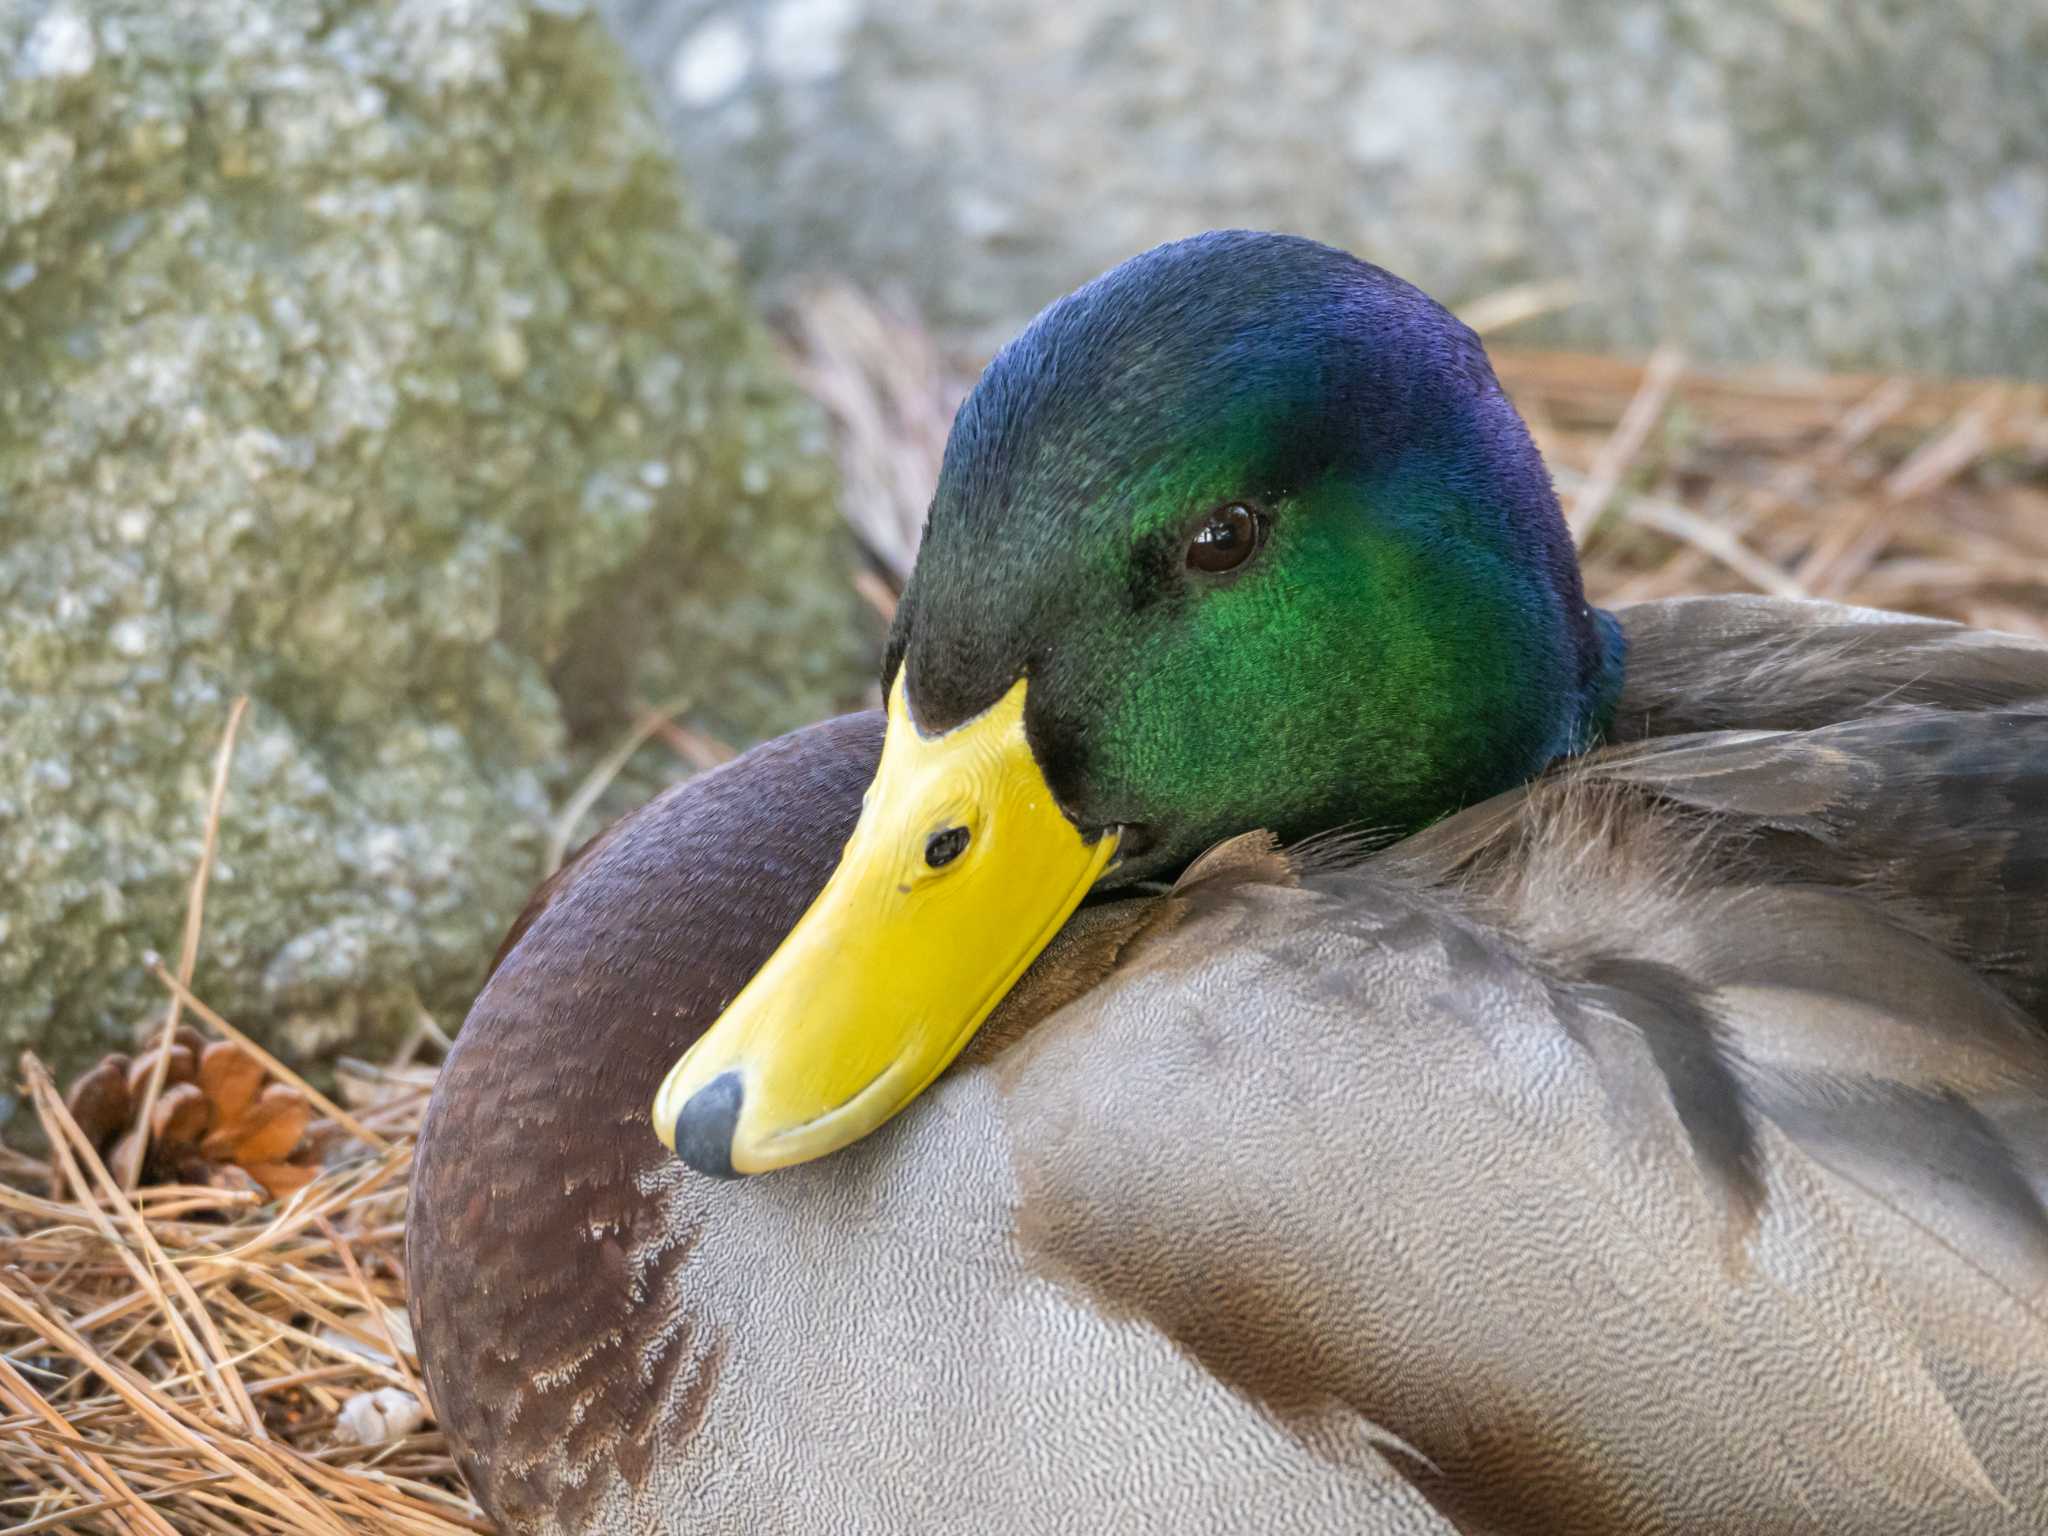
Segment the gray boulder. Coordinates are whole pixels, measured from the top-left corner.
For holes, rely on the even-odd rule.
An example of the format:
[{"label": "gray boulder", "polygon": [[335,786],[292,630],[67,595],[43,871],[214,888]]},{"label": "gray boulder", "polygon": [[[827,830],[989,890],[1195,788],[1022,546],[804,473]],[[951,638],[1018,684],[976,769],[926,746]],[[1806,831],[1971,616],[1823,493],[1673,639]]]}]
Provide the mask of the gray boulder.
[{"label": "gray boulder", "polygon": [[302,1056],[432,1011],[451,1027],[540,866],[548,818],[580,765],[619,735],[636,707],[694,686],[702,721],[738,739],[778,730],[843,704],[863,685],[871,648],[850,589],[820,420],[791,389],[723,249],[680,207],[671,161],[616,45],[595,18],[560,0],[17,0],[0,6],[0,906],[0,1058],[27,1043],[70,1064],[119,1040],[164,1002],[142,956],[175,953],[214,749],[234,693],[254,696],[231,781],[197,984],[209,1002]]},{"label": "gray boulder", "polygon": [[987,343],[1051,297],[1140,247],[1208,226],[1242,224],[1300,230],[1365,254],[1453,301],[1523,282],[1572,282],[1585,301],[1520,337],[1638,348],[1670,336],[1704,356],[2048,373],[2048,9],[2037,0],[1899,0],[1846,7],[1767,0],[1409,0],[1217,0],[1185,6],[1098,0],[607,0],[616,21],[655,83],[708,217],[740,239],[747,265],[774,280],[825,267],[873,284],[902,279],[934,318]]}]

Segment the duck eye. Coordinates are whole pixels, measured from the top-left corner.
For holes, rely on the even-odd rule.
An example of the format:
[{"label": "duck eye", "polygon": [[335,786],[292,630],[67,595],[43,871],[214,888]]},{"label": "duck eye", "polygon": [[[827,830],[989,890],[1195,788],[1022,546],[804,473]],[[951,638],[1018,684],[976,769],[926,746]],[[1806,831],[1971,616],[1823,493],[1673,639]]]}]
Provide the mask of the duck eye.
[{"label": "duck eye", "polygon": [[1233,503],[1218,508],[1211,512],[1196,531],[1187,548],[1186,563],[1190,569],[1210,574],[1224,573],[1239,568],[1255,551],[1261,539],[1262,520],[1253,510],[1242,504]]}]

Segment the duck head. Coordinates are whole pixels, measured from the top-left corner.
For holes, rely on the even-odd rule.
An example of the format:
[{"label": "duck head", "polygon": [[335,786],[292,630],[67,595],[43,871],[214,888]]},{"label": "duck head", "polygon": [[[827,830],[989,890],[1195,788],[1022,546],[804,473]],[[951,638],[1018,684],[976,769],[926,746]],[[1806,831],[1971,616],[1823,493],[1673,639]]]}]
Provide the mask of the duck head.
[{"label": "duck head", "polygon": [[1530,778],[1596,738],[1621,684],[1619,629],[1584,600],[1575,554],[1542,461],[1472,332],[1418,289],[1345,253],[1296,237],[1222,231],[1147,251],[1052,305],[996,356],[956,418],[916,562],[882,664],[889,725],[879,768],[835,875],[784,943],[670,1073],[656,1100],[655,1130],[697,1169],[731,1176],[800,1162],[842,1147],[884,1122],[928,1086],[1090,891],[1174,875],[1220,839],[1261,827],[1287,841],[1338,827],[1398,835]]}]

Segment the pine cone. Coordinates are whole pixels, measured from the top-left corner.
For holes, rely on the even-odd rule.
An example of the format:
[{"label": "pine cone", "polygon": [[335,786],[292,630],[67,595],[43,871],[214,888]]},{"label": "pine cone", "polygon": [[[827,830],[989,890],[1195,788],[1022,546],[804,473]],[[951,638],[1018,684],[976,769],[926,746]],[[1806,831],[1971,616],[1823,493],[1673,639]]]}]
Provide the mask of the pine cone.
[{"label": "pine cone", "polygon": [[[280,1199],[303,1187],[320,1172],[306,1134],[313,1117],[312,1105],[295,1087],[268,1078],[262,1063],[231,1041],[208,1041],[189,1025],[176,1030],[162,1089],[152,1111],[143,1182],[204,1184],[220,1188],[260,1189]],[[159,1048],[154,1046],[132,1057],[112,1053],[72,1082],[66,1101],[82,1132],[116,1168],[132,1156],[142,1129],[135,1122]]]}]

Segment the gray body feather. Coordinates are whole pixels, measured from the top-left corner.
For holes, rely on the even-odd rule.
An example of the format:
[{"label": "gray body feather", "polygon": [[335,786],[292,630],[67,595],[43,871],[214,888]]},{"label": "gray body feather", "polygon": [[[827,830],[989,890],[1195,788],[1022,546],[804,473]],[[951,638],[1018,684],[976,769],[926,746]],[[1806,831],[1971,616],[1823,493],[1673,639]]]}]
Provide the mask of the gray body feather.
[{"label": "gray body feather", "polygon": [[[863,776],[876,728],[854,724],[691,784],[628,821],[539,901],[458,1042],[423,1142],[412,1237],[415,1304],[430,1387],[484,1502],[517,1532],[949,1532],[2020,1533],[2048,1527],[2048,647],[1933,624],[1767,600],[1712,599],[1629,610],[1630,678],[1612,746],[1374,856],[1233,844],[1162,897],[1085,910],[951,1075],[884,1131],[822,1163],[732,1185],[701,1180],[661,1153],[643,1119],[659,1073],[787,927],[839,844],[830,827],[781,843],[760,828]],[[737,819],[755,865],[717,863]]]}]

